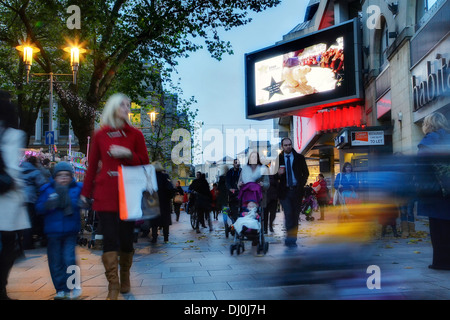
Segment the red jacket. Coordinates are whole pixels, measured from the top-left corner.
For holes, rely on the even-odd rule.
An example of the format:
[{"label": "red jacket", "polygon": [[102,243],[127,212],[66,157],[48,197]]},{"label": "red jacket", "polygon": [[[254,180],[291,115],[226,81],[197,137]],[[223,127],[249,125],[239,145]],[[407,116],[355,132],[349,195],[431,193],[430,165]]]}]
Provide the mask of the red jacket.
[{"label": "red jacket", "polygon": [[[85,177],[81,194],[86,197],[94,200],[92,209],[96,211],[104,211],[119,212],[118,179],[117,173],[119,165],[126,165],[130,166],[137,165],[144,165],[149,163],[149,159],[144,137],[141,131],[127,124],[123,128],[119,130],[106,126],[96,131],[93,137],[89,153],[88,166],[87,172]],[[108,154],[108,150],[112,144],[118,145],[128,148],[132,151],[132,159],[115,159]]]}]

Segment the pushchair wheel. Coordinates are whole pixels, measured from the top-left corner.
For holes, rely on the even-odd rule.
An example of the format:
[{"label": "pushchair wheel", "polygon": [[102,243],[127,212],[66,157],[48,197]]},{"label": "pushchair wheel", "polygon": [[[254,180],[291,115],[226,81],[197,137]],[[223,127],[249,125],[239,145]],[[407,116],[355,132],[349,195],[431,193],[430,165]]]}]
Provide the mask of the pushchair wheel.
[{"label": "pushchair wheel", "polygon": [[235,249],[236,251],[236,246],[237,245],[233,244],[231,245],[230,246],[230,254],[233,255],[234,251]]},{"label": "pushchair wheel", "polygon": [[266,254],[268,250],[269,244],[268,242],[264,242],[264,243],[258,245],[257,250],[257,254],[261,254],[259,253],[263,252],[261,253]]},{"label": "pushchair wheel", "polygon": [[266,242],[264,244],[264,254],[266,254],[268,252],[269,244],[270,243]]}]

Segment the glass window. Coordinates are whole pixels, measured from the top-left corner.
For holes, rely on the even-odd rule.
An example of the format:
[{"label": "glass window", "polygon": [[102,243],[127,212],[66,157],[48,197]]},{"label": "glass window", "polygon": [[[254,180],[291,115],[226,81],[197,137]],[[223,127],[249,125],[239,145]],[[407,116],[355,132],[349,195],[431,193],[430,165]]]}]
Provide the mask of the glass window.
[{"label": "glass window", "polygon": [[387,63],[387,50],[389,43],[389,32],[388,27],[386,22],[383,23],[382,31],[380,35],[380,48],[379,59],[380,71],[383,70]]},{"label": "glass window", "polygon": [[430,0],[426,1],[426,7],[427,11],[431,9],[431,7],[438,1],[436,0]]},{"label": "glass window", "polygon": [[416,5],[416,24],[419,26],[423,24],[424,23],[420,21],[429,10],[430,12],[431,8],[440,0],[417,0]]}]

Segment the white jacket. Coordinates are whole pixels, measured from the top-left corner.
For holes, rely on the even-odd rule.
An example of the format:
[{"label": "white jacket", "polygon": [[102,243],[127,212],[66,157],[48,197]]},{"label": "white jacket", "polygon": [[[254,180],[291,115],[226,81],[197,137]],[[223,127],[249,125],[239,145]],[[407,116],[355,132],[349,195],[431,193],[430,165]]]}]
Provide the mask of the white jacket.
[{"label": "white jacket", "polygon": [[25,134],[23,131],[11,128],[7,128],[1,136],[0,146],[6,172],[15,179],[15,188],[4,194],[0,195],[0,231],[13,231],[31,228],[26,206],[25,201],[24,184],[21,178],[21,169],[19,166],[19,162],[22,154],[22,150],[25,140]]}]

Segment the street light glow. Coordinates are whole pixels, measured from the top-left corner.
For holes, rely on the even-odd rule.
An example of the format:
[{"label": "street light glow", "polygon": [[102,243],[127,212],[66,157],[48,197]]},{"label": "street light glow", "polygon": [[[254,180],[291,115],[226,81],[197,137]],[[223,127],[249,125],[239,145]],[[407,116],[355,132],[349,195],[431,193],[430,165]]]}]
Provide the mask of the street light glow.
[{"label": "street light glow", "polygon": [[26,65],[32,65],[33,53],[33,48],[28,46],[25,46],[23,52],[23,60]]},{"label": "street light glow", "polygon": [[79,63],[79,55],[80,51],[79,48],[75,47],[72,47],[71,50],[71,66],[76,65],[74,64],[78,65]]},{"label": "street light glow", "polygon": [[153,125],[153,123],[154,123],[156,119],[156,115],[157,113],[153,111],[153,112],[148,113],[149,115],[151,124]]}]

